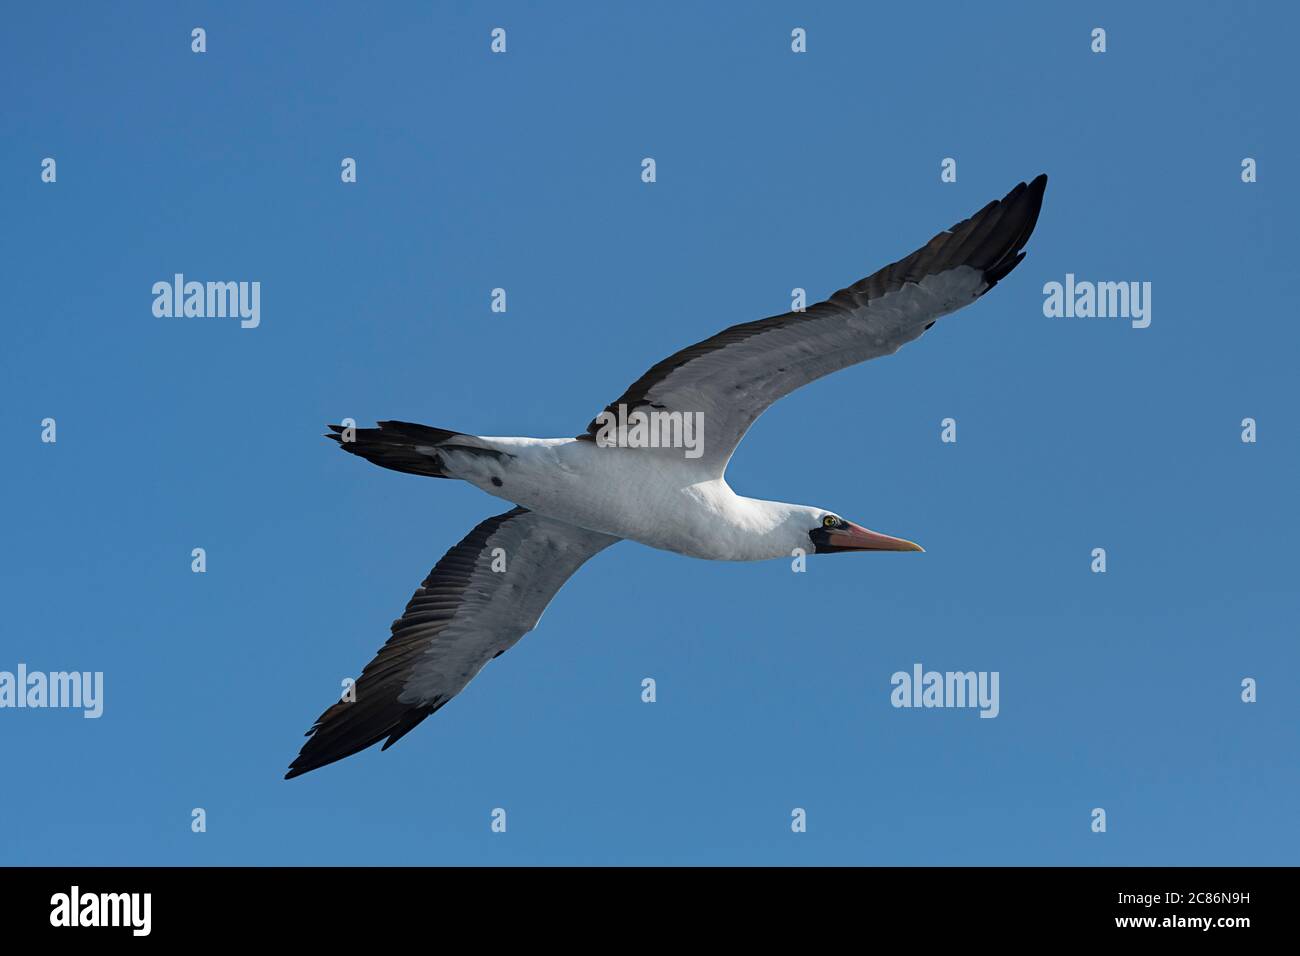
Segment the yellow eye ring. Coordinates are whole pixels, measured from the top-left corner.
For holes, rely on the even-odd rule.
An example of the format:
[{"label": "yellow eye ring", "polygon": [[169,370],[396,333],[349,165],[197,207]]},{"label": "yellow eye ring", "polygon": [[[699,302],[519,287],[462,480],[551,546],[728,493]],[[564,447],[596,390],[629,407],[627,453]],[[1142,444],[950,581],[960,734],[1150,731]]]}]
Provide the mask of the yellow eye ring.
[{"label": "yellow eye ring", "polygon": [[824,528],[828,528],[828,529],[836,527],[839,523],[839,519],[832,515],[828,515],[823,518],[822,524]]}]

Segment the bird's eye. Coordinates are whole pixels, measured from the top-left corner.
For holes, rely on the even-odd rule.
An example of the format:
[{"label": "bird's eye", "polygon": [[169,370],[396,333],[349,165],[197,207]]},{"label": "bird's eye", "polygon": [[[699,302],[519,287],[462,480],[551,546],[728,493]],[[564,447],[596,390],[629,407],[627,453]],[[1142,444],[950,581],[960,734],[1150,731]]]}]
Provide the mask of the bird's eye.
[{"label": "bird's eye", "polygon": [[833,515],[828,515],[823,518],[822,524],[824,528],[831,529],[837,527],[840,523],[840,519]]}]

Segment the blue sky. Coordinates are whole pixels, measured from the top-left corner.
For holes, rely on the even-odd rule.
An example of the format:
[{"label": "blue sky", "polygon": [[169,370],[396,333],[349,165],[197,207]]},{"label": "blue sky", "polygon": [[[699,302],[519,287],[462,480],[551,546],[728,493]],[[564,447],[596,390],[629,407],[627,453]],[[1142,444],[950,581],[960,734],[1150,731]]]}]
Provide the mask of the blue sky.
[{"label": "blue sky", "polygon": [[[68,710],[1,710],[0,863],[80,864],[1222,864],[1297,862],[1296,473],[1295,176],[1293,8],[1286,6],[1001,5],[747,4],[741,7],[501,4],[276,5],[245,3],[14,8],[1,35],[0,227],[5,530],[0,556],[0,669],[104,671],[104,715],[95,721]],[[312,720],[387,637],[389,625],[439,555],[500,503],[465,485],[395,474],[342,454],[320,436],[326,421],[398,418],[482,434],[572,435],[654,361],[727,325],[786,311],[796,285],[814,301],[888,263],[1039,171],[1052,177],[1027,260],[991,294],[900,353],[827,378],[774,406],[743,443],[727,476],[739,493],[816,504],[925,545],[928,553],[813,557],[803,575],[783,563],[707,564],[623,542],[582,568],[526,638],[408,738],[289,782],[280,779]],[[914,665],[1000,672],[1000,715],[890,707],[890,676]],[[261,325],[153,317],[151,285],[174,275],[261,282]],[[1152,282],[1152,323],[1044,317],[1042,286],[1069,273],[1088,280]],[[339,182],[343,156],[357,158],[358,183]],[[507,29],[507,54],[488,53],[495,26]],[[192,27],[207,29],[208,53],[190,52]],[[1107,549],[1108,573],[1090,573],[1092,548]],[[492,808],[508,810],[508,832],[489,832]],[[808,53],[790,52],[792,28],[807,29]],[[1258,159],[1258,183],[1241,182],[1242,158]],[[488,311],[496,286],[508,290],[508,313]],[[807,809],[808,832],[791,833],[791,808]],[[1240,701],[1242,678],[1258,680],[1258,703]],[[957,419],[957,444],[939,442],[944,417]],[[193,547],[207,549],[208,572],[190,573]],[[957,183],[939,182],[944,157],[958,160]],[[1106,808],[1107,833],[1091,833],[1091,808]],[[42,158],[57,159],[57,183],[40,182]],[[40,442],[43,418],[57,419],[57,444]],[[1240,441],[1242,418],[1258,421],[1258,442]],[[640,182],[644,156],[656,158],[657,183]],[[658,702],[640,702],[645,676],[657,679]],[[1089,52],[1096,26],[1107,29],[1107,53]],[[206,809],[207,833],[190,832],[194,807]]]}]

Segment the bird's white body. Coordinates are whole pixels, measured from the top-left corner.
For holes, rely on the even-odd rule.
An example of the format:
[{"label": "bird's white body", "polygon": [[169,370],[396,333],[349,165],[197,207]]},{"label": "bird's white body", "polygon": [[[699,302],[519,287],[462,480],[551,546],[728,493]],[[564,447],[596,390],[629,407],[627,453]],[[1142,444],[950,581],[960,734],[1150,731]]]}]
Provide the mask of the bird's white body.
[{"label": "bird's white body", "polygon": [[504,454],[493,456],[442,446],[439,452],[450,474],[473,484],[484,491],[556,520],[696,558],[744,561],[790,556],[795,548],[809,549],[808,529],[817,525],[824,510],[738,496],[722,477],[711,476],[708,465],[685,457],[679,449],[601,447],[592,441],[564,438],[481,437],[475,442]]}]

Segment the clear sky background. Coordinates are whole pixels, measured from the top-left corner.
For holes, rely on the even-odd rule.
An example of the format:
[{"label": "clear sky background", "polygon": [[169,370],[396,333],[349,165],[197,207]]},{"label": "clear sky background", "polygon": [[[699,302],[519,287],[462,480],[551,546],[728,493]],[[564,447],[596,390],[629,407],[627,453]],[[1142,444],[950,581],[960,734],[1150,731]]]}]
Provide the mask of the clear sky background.
[{"label": "clear sky background", "polygon": [[[1300,847],[1297,694],[1297,222],[1294,6],[1282,4],[950,4],[154,4],[9,7],[0,32],[0,297],[5,520],[0,558],[0,669],[104,671],[105,713],[0,709],[0,862],[27,864],[823,864],[1295,864]],[[925,545],[928,553],[814,556],[802,575],[785,563],[707,564],[625,542],[598,556],[557,596],[540,627],[407,738],[289,782],[281,779],[308,726],[388,636],[388,626],[441,553],[502,504],[463,484],[398,475],[341,453],[320,435],[327,421],[397,418],[483,434],[572,435],[654,361],[728,325],[786,311],[797,285],[814,301],[876,270],[1040,171],[1052,177],[1027,260],[991,294],[897,354],[820,381],[774,406],[745,440],[727,476],[738,493],[816,504]],[[930,669],[1000,671],[1001,716],[890,707],[890,675],[920,662]],[[261,324],[153,317],[151,285],[179,271],[192,279],[261,281]],[[1152,281],[1152,323],[1043,317],[1043,285],[1069,273],[1095,281]],[[508,54],[488,53],[495,26],[508,30]],[[358,160],[358,183],[339,182],[342,157]],[[489,832],[492,808],[508,810],[508,833]],[[58,419],[57,445],[39,441],[44,417]],[[1090,573],[1092,548],[1108,550],[1108,573]],[[190,52],[192,27],[207,29],[208,53]],[[790,52],[792,28],[807,28],[808,53]],[[944,417],[958,420],[958,443],[939,442]],[[1241,182],[1242,158],[1258,159],[1258,183]],[[1258,703],[1240,701],[1242,678],[1258,680]],[[958,182],[939,182],[944,157],[958,160]],[[207,574],[190,572],[193,547],[207,549]],[[508,290],[508,313],[488,310],[496,286]],[[641,703],[642,678],[658,680],[658,702]],[[57,158],[57,183],[39,181],[45,156]],[[791,833],[793,807],[807,809],[808,832]],[[1240,441],[1245,416],[1258,420],[1258,443]],[[1090,832],[1092,808],[1107,810],[1107,833]],[[1108,30],[1106,54],[1089,52],[1096,26]],[[194,807],[207,810],[207,833],[190,832]],[[658,182],[640,180],[644,156],[656,158]]]}]

